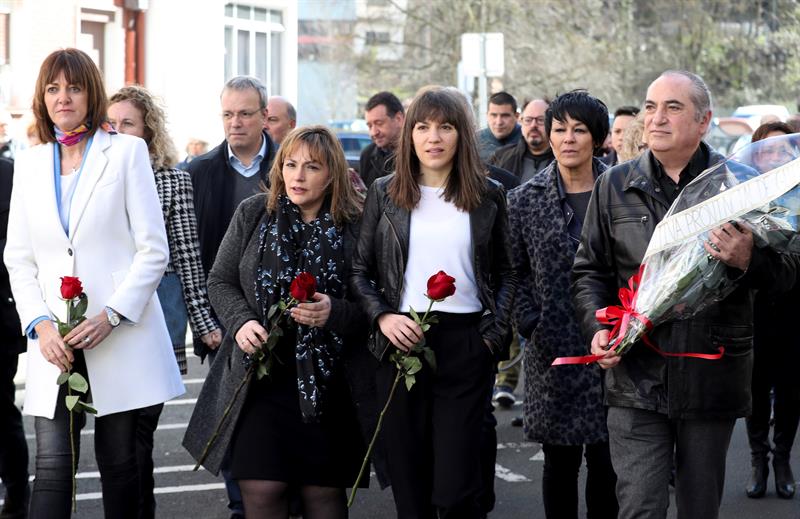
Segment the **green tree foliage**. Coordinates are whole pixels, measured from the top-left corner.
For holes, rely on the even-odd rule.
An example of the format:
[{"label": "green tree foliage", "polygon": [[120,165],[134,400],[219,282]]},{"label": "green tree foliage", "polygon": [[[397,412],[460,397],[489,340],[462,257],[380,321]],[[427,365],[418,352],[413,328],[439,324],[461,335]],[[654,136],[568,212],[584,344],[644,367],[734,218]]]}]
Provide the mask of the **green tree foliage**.
[{"label": "green tree foliage", "polygon": [[368,49],[359,59],[359,96],[366,97],[378,90],[389,89],[407,97],[426,84],[455,84],[460,54],[460,35],[465,32],[502,32],[505,36],[506,75],[492,86],[501,87],[520,97],[549,96],[575,88],[586,88],[613,106],[641,103],[647,86],[663,69],[680,68],[697,72],[709,83],[717,106],[731,108],[741,104],[782,103],[795,110],[800,76],[800,7],[797,0],[678,0],[667,2],[642,0],[407,0],[387,0],[385,9],[405,17],[404,41],[389,44],[403,47],[401,59],[383,63]]}]

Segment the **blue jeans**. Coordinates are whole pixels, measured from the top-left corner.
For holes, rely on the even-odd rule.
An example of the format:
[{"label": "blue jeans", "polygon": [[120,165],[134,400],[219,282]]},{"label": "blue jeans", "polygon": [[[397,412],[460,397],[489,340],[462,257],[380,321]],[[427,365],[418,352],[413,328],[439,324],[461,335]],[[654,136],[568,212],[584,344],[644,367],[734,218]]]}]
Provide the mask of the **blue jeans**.
[{"label": "blue jeans", "polygon": [[[36,445],[35,477],[29,515],[29,519],[67,519],[71,516],[72,462],[69,433],[69,414],[64,403],[66,384],[61,386],[58,396],[55,415],[52,420],[42,417],[35,417]],[[135,443],[137,410],[101,416],[95,420],[95,454],[101,478],[102,497],[106,519],[137,519],[139,493],[131,490],[138,488],[138,479]],[[80,431],[86,423],[85,413],[75,413],[73,431],[77,462],[80,454]],[[85,367],[81,370],[79,366],[84,358],[78,353],[75,365],[77,369],[85,374]]]}]

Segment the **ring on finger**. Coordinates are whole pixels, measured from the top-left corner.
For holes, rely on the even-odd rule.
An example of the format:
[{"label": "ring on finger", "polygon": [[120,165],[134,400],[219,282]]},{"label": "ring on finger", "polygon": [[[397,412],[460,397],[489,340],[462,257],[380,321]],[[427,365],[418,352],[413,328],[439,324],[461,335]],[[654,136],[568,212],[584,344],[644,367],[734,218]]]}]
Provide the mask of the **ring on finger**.
[{"label": "ring on finger", "polygon": [[84,343],[89,343],[91,341],[91,337],[87,335],[83,340]]},{"label": "ring on finger", "polygon": [[710,248],[717,252],[720,252],[720,248],[714,243],[709,240],[708,243]]}]

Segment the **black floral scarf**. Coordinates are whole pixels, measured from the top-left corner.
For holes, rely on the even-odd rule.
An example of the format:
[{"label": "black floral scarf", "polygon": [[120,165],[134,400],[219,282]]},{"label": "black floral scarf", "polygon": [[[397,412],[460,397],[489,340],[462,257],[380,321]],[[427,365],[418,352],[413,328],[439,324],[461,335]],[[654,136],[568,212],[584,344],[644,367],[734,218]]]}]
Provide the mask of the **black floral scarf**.
[{"label": "black floral scarf", "polygon": [[[299,208],[290,201],[286,195],[281,195],[275,214],[266,214],[259,226],[259,250],[260,260],[256,268],[255,291],[262,315],[262,324],[266,325],[268,309],[280,299],[289,301],[291,281],[301,272],[308,272],[316,278],[317,292],[324,293],[333,298],[344,298],[344,280],[340,277],[344,260],[344,248],[342,234],[335,226],[330,210],[330,201],[327,197],[315,220],[308,223],[303,222]],[[322,414],[326,391],[342,347],[342,339],[335,333],[323,328],[302,325],[289,319],[293,326],[297,326],[295,353],[300,410],[304,421],[309,422],[317,421]]]}]

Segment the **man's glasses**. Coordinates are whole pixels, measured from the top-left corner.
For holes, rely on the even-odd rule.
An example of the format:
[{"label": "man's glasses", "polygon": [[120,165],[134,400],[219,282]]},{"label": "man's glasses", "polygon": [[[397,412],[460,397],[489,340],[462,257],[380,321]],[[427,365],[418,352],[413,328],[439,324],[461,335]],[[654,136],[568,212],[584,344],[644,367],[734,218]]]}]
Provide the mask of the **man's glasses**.
[{"label": "man's glasses", "polygon": [[260,112],[256,110],[245,110],[236,112],[225,111],[221,113],[223,120],[228,121],[232,120],[235,116],[242,120],[248,120],[254,117],[254,116]]},{"label": "man's glasses", "polygon": [[545,119],[542,115],[538,117],[524,117],[520,120],[522,120],[522,124],[526,126],[529,126],[535,123],[538,127],[544,125]]}]

